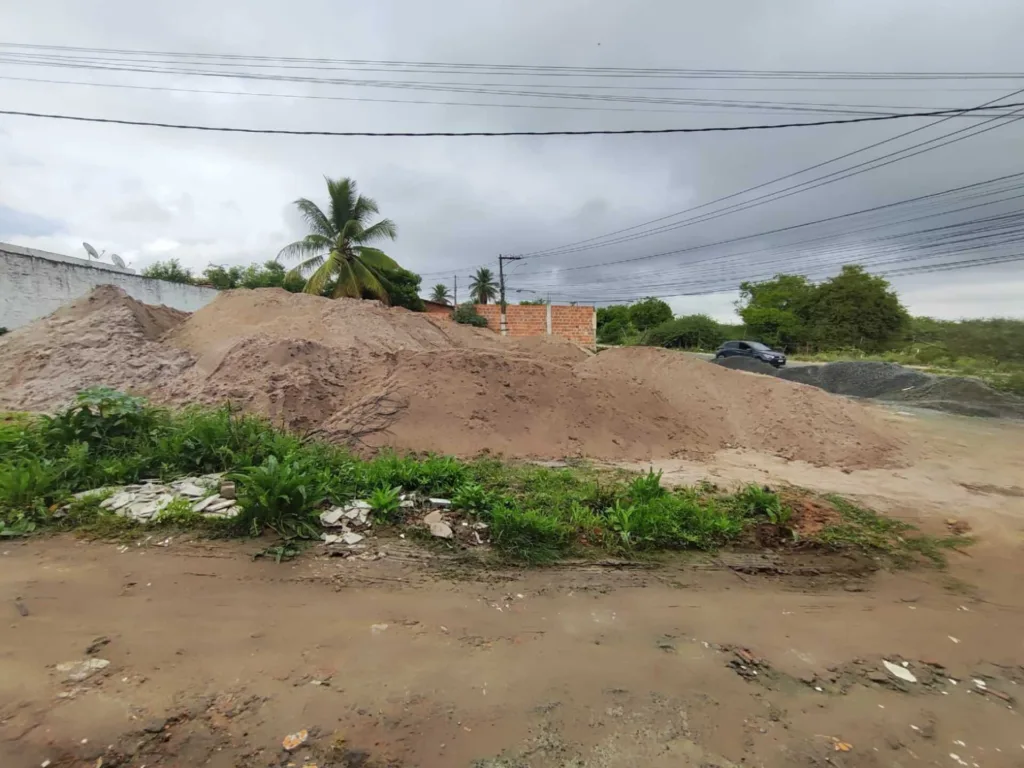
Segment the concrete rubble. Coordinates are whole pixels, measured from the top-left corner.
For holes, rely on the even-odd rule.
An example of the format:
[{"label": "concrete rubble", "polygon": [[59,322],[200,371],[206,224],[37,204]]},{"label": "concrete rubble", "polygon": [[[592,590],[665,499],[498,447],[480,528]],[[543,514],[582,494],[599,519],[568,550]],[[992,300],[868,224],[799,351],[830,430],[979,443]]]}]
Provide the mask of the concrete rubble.
[{"label": "concrete rubble", "polygon": [[98,494],[111,494],[99,504],[101,508],[142,523],[154,521],[176,498],[190,501],[192,511],[214,518],[231,518],[238,514],[237,499],[221,496],[220,489],[224,486],[230,486],[229,493],[234,494],[234,483],[222,483],[222,472],[182,478],[166,483],[155,480],[144,480],[137,484],[113,487],[107,487],[81,492],[74,495],[76,499]]}]

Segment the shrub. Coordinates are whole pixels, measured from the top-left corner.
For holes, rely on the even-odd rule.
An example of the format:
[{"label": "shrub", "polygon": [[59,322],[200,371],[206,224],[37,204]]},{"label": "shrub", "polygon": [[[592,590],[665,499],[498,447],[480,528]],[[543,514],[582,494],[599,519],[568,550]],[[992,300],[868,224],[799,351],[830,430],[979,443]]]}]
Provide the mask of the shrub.
[{"label": "shrub", "polygon": [[789,519],[791,515],[791,510],[783,506],[779,496],[766,487],[750,484],[733,496],[733,501],[739,513],[747,517],[764,517],[771,523],[777,525],[784,525]]},{"label": "shrub", "polygon": [[719,324],[709,316],[697,314],[677,318],[657,325],[647,331],[642,338],[643,345],[673,348],[698,349],[714,350],[726,340],[725,333]]},{"label": "shrub", "polygon": [[280,461],[276,456],[271,455],[261,465],[250,467],[233,475],[239,484],[238,498],[242,511],[235,520],[252,535],[258,535],[268,528],[286,538],[316,538],[320,533],[312,523],[312,511],[321,501],[312,475],[302,469],[296,462],[289,460]]},{"label": "shrub", "polygon": [[0,465],[0,514],[6,518],[6,513],[20,513],[45,509],[53,497],[56,474],[53,464],[37,458],[24,458],[12,463]]},{"label": "shrub", "polygon": [[113,442],[125,442],[151,435],[164,421],[165,413],[147,405],[144,400],[106,387],[93,387],[78,393],[75,404],[53,417],[43,416],[45,438],[53,445],[65,446],[75,443],[86,443],[90,445],[110,447]]},{"label": "shrub", "polygon": [[454,311],[452,315],[453,320],[458,323],[470,325],[476,327],[487,327],[487,319],[477,313],[473,304],[468,302],[458,306]]},{"label": "shrub", "polygon": [[463,484],[457,489],[451,500],[454,509],[480,514],[488,513],[495,501],[493,493],[485,489],[480,483],[470,481]]}]

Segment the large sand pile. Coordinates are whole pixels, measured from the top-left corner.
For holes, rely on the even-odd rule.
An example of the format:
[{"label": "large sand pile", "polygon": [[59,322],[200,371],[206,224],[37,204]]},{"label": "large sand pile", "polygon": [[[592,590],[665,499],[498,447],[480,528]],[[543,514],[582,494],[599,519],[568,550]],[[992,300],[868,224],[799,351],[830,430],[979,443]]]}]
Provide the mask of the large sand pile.
[{"label": "large sand pile", "polygon": [[[640,348],[613,350],[595,356],[566,341],[544,339],[508,340],[492,333],[361,300],[330,300],[271,289],[227,292],[187,319],[168,309],[142,306],[115,289],[103,288],[84,300],[1,340],[0,404],[20,408],[53,408],[85,385],[101,383],[139,391],[165,403],[235,403],[292,427],[360,445],[469,455],[484,451],[523,457],[587,456],[604,460],[706,455],[724,448],[750,448],[815,463],[843,466],[879,466],[895,460],[900,446],[883,419],[865,407],[812,388],[719,368],[667,350]],[[25,366],[40,357],[41,337],[47,350],[59,350],[46,368]]]},{"label": "large sand pile", "polygon": [[91,386],[106,385],[127,390],[145,389],[157,380],[175,376],[192,365],[192,355],[157,342],[163,334],[189,317],[187,313],[168,308],[145,305],[130,298],[119,288],[102,285],[90,294],[25,327],[0,337],[0,410],[47,410],[67,402],[80,390]]}]

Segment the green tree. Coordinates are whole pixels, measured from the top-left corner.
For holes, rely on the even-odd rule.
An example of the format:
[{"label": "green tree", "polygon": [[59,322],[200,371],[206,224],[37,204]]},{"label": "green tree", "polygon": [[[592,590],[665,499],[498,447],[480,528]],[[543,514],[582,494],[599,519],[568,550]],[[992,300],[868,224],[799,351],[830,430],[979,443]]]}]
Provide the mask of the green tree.
[{"label": "green tree", "polygon": [[178,259],[172,258],[165,262],[158,261],[146,268],[142,271],[142,276],[157,279],[186,284],[193,284],[195,279],[191,271],[187,268],[182,267]]},{"label": "green tree", "polygon": [[[398,268],[383,270],[383,276],[388,287],[388,295],[391,305],[402,307],[414,311],[421,312],[425,310],[423,301],[419,294],[421,282],[421,276],[403,268]],[[363,298],[375,298],[370,293],[364,291]]]},{"label": "green tree", "polygon": [[740,286],[740,298],[737,307],[747,329],[748,335],[773,347],[792,350],[798,346],[811,342],[808,324],[810,307],[816,295],[817,288],[803,276],[779,274],[770,280],[759,282],[743,282]]},{"label": "green tree", "polygon": [[629,307],[625,305],[613,305],[597,308],[597,339],[599,343],[608,344],[623,344],[627,338],[634,335],[636,331],[631,322]]},{"label": "green tree", "polygon": [[666,302],[656,298],[648,297],[629,306],[629,317],[634,327],[641,332],[672,319],[673,315],[672,310]]},{"label": "green tree", "polygon": [[303,259],[294,270],[297,274],[310,274],[304,288],[307,293],[320,294],[329,283],[333,284],[332,296],[358,298],[368,294],[385,302],[390,301],[386,272],[399,269],[398,264],[383,252],[368,244],[397,237],[397,227],[391,220],[385,218],[369,225],[370,216],[380,212],[376,201],[358,194],[356,182],[348,177],[335,180],[326,178],[330,206],[326,213],[310,200],[303,198],[296,200],[295,204],[302,214],[310,231],[304,238],[283,248],[277,258],[299,257]]},{"label": "green tree", "polygon": [[716,321],[707,315],[695,314],[669,320],[650,329],[644,334],[642,343],[649,346],[658,346],[672,348],[714,350],[726,340],[724,330]]},{"label": "green tree", "polygon": [[813,340],[819,348],[856,347],[870,351],[882,349],[903,334],[910,322],[909,315],[888,282],[882,277],[870,275],[861,266],[847,265],[842,268],[840,274],[820,284],[816,289],[807,311],[808,324],[813,330]]},{"label": "green tree", "polygon": [[472,278],[469,286],[471,299],[476,303],[486,304],[496,299],[498,295],[498,287],[491,269],[480,267]]},{"label": "green tree", "polygon": [[449,303],[450,294],[446,285],[439,283],[433,287],[429,300],[436,303],[445,304]]}]

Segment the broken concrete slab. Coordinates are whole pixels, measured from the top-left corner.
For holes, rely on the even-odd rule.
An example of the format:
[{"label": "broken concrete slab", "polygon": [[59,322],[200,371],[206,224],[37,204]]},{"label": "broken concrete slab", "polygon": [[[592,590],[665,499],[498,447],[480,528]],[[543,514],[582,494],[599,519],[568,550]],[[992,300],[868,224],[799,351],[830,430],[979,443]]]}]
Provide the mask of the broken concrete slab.
[{"label": "broken concrete slab", "polygon": [[435,510],[429,513],[423,518],[423,522],[428,525],[444,522],[444,519],[440,511]]},{"label": "broken concrete slab", "polygon": [[66,674],[65,680],[72,682],[81,682],[91,677],[111,664],[108,660],[99,658],[90,658],[82,660],[72,661],[56,664],[57,671]]}]

